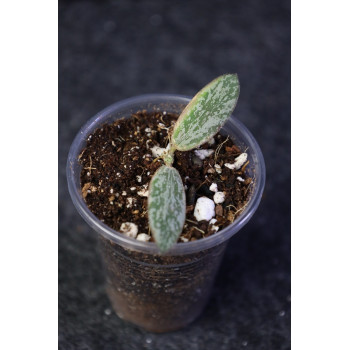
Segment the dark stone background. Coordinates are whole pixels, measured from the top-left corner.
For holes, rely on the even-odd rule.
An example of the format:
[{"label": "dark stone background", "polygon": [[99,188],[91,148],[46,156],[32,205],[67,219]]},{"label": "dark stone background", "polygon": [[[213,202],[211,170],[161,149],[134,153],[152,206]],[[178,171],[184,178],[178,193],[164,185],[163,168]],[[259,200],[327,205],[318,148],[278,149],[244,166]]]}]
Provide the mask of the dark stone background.
[{"label": "dark stone background", "polygon": [[[252,0],[238,1],[135,1],[59,1],[59,282],[59,349],[188,349],[290,349],[290,5],[289,1]],[[227,72],[238,72],[241,84],[241,93],[235,114],[254,134],[264,153],[267,169],[266,190],[260,207],[249,224],[230,241],[209,305],[199,319],[184,330],[162,335],[150,334],[122,321],[115,314],[109,314],[110,304],[105,293],[95,237],[77,213],[69,197],[65,177],[65,163],[70,144],[83,123],[97,112],[113,102],[136,95],[155,92],[193,95],[214,77]]]}]

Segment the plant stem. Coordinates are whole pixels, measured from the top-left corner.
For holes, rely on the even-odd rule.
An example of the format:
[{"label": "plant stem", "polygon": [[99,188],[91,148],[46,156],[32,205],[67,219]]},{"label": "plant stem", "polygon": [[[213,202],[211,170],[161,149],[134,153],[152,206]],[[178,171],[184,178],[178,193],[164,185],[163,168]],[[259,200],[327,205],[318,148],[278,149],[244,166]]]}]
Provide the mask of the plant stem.
[{"label": "plant stem", "polygon": [[174,160],[174,153],[176,149],[176,146],[170,143],[170,147],[169,149],[162,157],[164,161],[167,166],[171,166],[173,164]]}]

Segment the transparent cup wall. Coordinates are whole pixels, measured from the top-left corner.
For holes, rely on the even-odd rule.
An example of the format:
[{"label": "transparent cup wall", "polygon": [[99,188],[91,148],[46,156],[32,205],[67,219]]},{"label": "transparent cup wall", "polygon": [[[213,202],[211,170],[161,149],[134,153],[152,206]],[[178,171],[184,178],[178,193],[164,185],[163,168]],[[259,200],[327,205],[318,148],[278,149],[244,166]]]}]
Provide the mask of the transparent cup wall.
[{"label": "transparent cup wall", "polygon": [[98,235],[101,255],[104,262],[106,276],[107,292],[114,309],[118,316],[147,330],[155,332],[166,332],[184,327],[199,315],[207,303],[216,274],[224,253],[228,240],[248,222],[258,207],[265,183],[265,167],[263,157],[256,141],[244,125],[232,116],[224,126],[223,132],[228,135],[243,149],[248,148],[249,164],[246,170],[254,180],[249,204],[237,219],[230,225],[216,234],[197,241],[177,244],[163,256],[159,255],[155,243],[137,241],[129,238],[105,225],[89,211],[82,197],[80,183],[80,166],[78,156],[86,144],[87,137],[98,127],[122,117],[128,117],[139,110],[172,112],[180,114],[189,101],[188,97],[173,95],[144,95],[119,102],[106,108],[88,121],[79,132],[70,149],[67,165],[67,177],[69,190],[74,204],[81,215]]}]

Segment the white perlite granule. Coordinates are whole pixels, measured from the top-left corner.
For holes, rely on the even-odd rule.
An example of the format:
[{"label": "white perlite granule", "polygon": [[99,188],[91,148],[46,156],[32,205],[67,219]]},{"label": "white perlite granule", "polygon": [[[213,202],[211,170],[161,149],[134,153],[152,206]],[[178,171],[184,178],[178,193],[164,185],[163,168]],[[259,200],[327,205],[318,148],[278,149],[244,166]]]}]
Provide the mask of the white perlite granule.
[{"label": "white perlite granule", "polygon": [[226,167],[233,170],[234,169],[238,170],[239,169],[244,165],[247,160],[247,156],[248,157],[247,153],[242,153],[242,154],[238,156],[235,160],[233,164],[231,163],[226,163],[224,164],[225,166]]},{"label": "white perlite granule", "polygon": [[222,173],[222,170],[220,165],[219,164],[215,164],[214,167],[217,173],[220,174]]},{"label": "white perlite granule", "polygon": [[142,241],[146,242],[150,240],[151,236],[147,235],[149,234],[143,233],[139,233],[141,234],[138,234],[136,239],[140,241]]},{"label": "white perlite granule", "polygon": [[125,222],[127,223],[123,223],[120,228],[120,232],[121,232],[127,236],[131,238],[136,238],[138,232],[138,228],[136,224],[129,222]]},{"label": "white perlite granule", "polygon": [[215,206],[214,202],[210,199],[206,197],[202,197],[198,198],[194,211],[194,215],[198,222],[199,221],[204,220],[208,221],[214,217],[215,215]]},{"label": "white perlite granule", "polygon": [[218,221],[214,218],[209,221],[209,225],[212,224],[211,228],[215,231],[213,232],[217,232],[219,230],[219,226],[213,225]]},{"label": "white perlite granule", "polygon": [[247,161],[247,157],[248,157],[247,153],[242,153],[242,154],[238,156],[235,160],[234,164],[236,169],[240,169],[245,163]]},{"label": "white perlite granule", "polygon": [[165,148],[157,147],[159,146],[155,146],[151,148],[151,150],[153,157],[159,157],[164,153],[166,149]]},{"label": "white perlite granule", "polygon": [[209,145],[211,145],[215,144],[215,140],[213,137],[211,138],[207,141]]},{"label": "white perlite granule", "polygon": [[209,190],[213,192],[217,192],[218,190],[217,184],[216,183],[212,183],[210,187],[209,186]]},{"label": "white perlite granule", "polygon": [[218,204],[223,203],[225,199],[225,193],[223,192],[217,192],[215,193],[213,198],[215,203]]},{"label": "white perlite granule", "polygon": [[214,151],[215,150],[209,149],[210,150],[205,149],[202,149],[198,150],[194,150],[195,155],[202,160],[211,155]]},{"label": "white perlite granule", "polygon": [[130,208],[131,208],[134,202],[134,198],[130,197],[128,197],[126,201],[127,202],[127,206],[125,207]]},{"label": "white perlite granule", "polygon": [[148,197],[149,193],[148,189],[147,191],[148,184],[147,184],[145,185],[144,185],[142,189],[136,193],[140,196],[147,197]]}]

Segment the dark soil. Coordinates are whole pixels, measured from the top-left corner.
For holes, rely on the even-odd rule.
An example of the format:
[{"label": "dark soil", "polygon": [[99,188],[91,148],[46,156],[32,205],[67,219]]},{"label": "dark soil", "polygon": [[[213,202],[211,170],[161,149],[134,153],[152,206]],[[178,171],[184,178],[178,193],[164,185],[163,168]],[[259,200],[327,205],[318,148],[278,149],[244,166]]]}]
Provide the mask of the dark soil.
[{"label": "dark soil", "polygon": [[[105,124],[88,137],[86,148],[81,153],[79,158],[82,165],[81,180],[82,193],[89,208],[99,219],[118,232],[122,223],[129,222],[135,223],[138,227],[138,232],[151,234],[148,224],[147,213],[147,197],[137,194],[141,191],[146,191],[152,176],[159,167],[164,164],[162,159],[156,159],[152,154],[151,148],[155,146],[166,147],[168,143],[168,129],[174,125],[178,115],[161,112],[149,113],[145,111],[141,111],[126,119],[120,119],[111,124]],[[213,199],[214,193],[209,188],[212,183],[217,183],[218,191],[225,192],[225,202],[217,204],[215,209],[217,222],[214,224],[221,229],[231,224],[244,208],[248,200],[252,179],[246,175],[244,170],[249,160],[239,170],[233,170],[224,166],[225,163],[233,163],[235,158],[245,151],[238,148],[232,140],[218,133],[214,138],[215,144],[203,144],[200,149],[213,149],[214,153],[201,161],[192,151],[184,152],[175,151],[175,160],[173,166],[179,171],[186,189],[187,212],[185,225],[179,242],[201,239],[215,233],[215,229],[206,221],[197,222],[193,214],[197,198],[204,196]],[[220,165],[222,170],[220,174],[215,170],[214,164]]]},{"label": "dark soil", "polygon": [[209,249],[185,255],[172,256],[143,253],[128,249],[116,244],[100,235],[100,247],[105,267],[107,284],[106,289],[113,307],[119,317],[152,332],[166,332],[182,328],[197,318],[206,304],[210,295],[215,276],[221,261],[227,242],[222,243]]},{"label": "dark soil", "polygon": [[[108,294],[114,309],[120,317],[153,332],[163,332],[178,329],[185,326],[199,315],[208,299],[213,281],[227,243],[225,242],[206,250],[185,255],[159,255],[126,248],[100,236],[100,246],[106,272]],[[79,157],[82,166],[81,183],[83,196],[89,208],[99,219],[112,228],[119,231],[121,225],[126,222],[132,222],[138,226],[138,232],[150,234],[147,217],[147,196],[142,196],[142,192],[146,191],[153,174],[163,164],[163,160],[152,155],[151,147],[157,146],[165,148],[168,143],[168,130],[173,127],[178,115],[162,112],[146,113],[145,111],[136,113],[127,119],[120,119],[113,123],[104,125],[88,137],[87,145]],[[216,205],[215,212],[216,224],[220,229],[232,223],[244,208],[249,198],[252,179],[246,176],[245,171],[246,164],[238,171],[224,167],[225,163],[233,163],[235,158],[243,152],[226,136],[217,134],[214,143],[202,145],[201,149],[214,149],[213,154],[202,160],[197,157],[193,151],[175,153],[174,167],[178,169],[186,189],[187,212],[185,226],[178,242],[200,239],[215,233],[215,227],[206,221],[197,222],[193,214],[197,198],[205,196],[213,200],[214,192],[210,190],[210,185],[216,182],[218,191],[225,192],[225,202]],[[221,165],[221,174],[216,171],[215,165]]]}]

